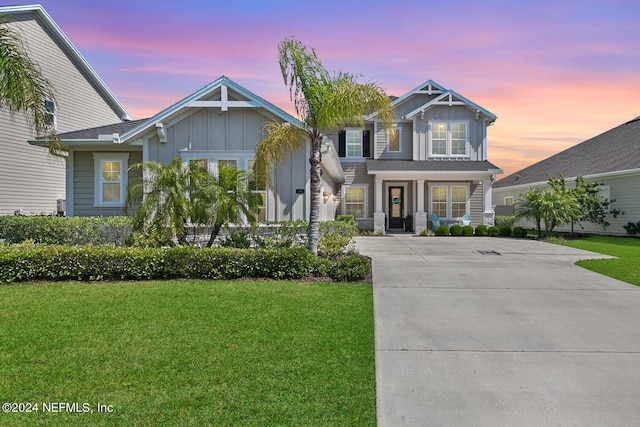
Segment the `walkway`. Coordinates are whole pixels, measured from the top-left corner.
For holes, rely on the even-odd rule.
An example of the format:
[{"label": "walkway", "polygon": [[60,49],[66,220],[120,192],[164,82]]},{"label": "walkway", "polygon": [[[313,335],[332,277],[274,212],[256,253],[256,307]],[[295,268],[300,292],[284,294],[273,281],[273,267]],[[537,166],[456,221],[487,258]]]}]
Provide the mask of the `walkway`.
[{"label": "walkway", "polygon": [[638,426],[640,414],[640,288],[571,265],[578,259],[604,257],[597,254],[530,240],[473,237],[423,238],[406,235],[357,238],[357,250],[373,259],[378,426],[550,426],[565,425],[588,426]]}]

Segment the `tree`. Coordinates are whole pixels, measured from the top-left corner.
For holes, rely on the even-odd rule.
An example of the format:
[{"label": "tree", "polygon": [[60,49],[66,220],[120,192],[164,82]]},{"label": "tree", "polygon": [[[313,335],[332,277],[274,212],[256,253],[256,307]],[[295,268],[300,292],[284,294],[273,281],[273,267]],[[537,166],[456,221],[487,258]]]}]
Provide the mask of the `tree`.
[{"label": "tree", "polygon": [[131,181],[127,191],[127,208],[137,208],[133,216],[133,229],[157,244],[165,244],[172,242],[184,245],[187,241],[188,225],[194,225],[198,229],[204,226],[212,231],[206,247],[211,247],[223,226],[231,222],[237,222],[239,218],[252,223],[255,218],[260,196],[254,192],[255,182],[250,175],[243,171],[220,165],[216,174],[210,173],[206,166],[208,160],[202,159],[186,163],[180,158],[175,158],[167,165],[151,161],[132,166],[143,170],[143,176]]},{"label": "tree", "polygon": [[7,24],[2,22],[0,16],[0,108],[5,107],[12,113],[22,112],[26,114],[36,131],[38,136],[46,137],[49,142],[49,146],[51,154],[58,154],[64,150],[55,132],[50,113],[45,107],[45,102],[51,102],[55,100],[53,86],[43,75],[38,64],[29,57],[19,34],[12,30]]},{"label": "tree", "polygon": [[545,189],[537,188],[528,191],[520,198],[516,200],[514,211],[516,219],[525,218],[533,220],[536,222],[538,237],[542,237],[541,224],[544,221],[545,231],[545,235],[549,235],[557,226],[565,224],[578,218],[580,213],[579,207],[576,199],[571,194],[559,192],[553,189]]},{"label": "tree", "polygon": [[302,129],[286,123],[269,123],[266,129],[266,136],[256,147],[256,157],[258,176],[261,180],[265,180],[273,190],[271,173],[284,163],[285,156],[295,151],[308,142],[311,146],[309,161],[310,165],[310,215],[308,233],[308,248],[316,255],[318,250],[320,203],[320,176],[322,153],[323,132],[338,130],[347,125],[364,127],[364,115],[375,112],[383,128],[392,124],[393,110],[390,100],[381,87],[374,82],[358,83],[360,76],[342,72],[329,72],[323,66],[314,49],[309,49],[296,39],[286,39],[278,46],[279,62],[284,82],[289,88],[291,98],[294,102],[296,113],[304,125]]},{"label": "tree", "polygon": [[600,194],[600,188],[602,184],[596,183],[587,183],[585,179],[581,176],[576,177],[575,187],[567,188],[565,179],[561,174],[557,177],[549,177],[548,182],[551,188],[558,193],[567,194],[572,196],[576,199],[580,213],[577,219],[571,222],[573,233],[573,226],[576,222],[583,229],[581,222],[590,222],[602,226],[605,231],[610,224],[606,219],[609,214],[615,218],[622,213],[619,209],[610,209],[610,205],[616,201],[614,200],[603,199]]}]

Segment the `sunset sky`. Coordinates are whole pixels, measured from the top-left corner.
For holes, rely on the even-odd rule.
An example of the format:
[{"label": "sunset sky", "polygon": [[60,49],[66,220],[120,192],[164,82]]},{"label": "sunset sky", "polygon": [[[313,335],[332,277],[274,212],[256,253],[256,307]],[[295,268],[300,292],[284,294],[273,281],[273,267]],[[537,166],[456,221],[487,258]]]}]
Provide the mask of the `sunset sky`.
[{"label": "sunset sky", "polygon": [[398,96],[430,79],[469,98],[498,116],[497,122],[489,130],[489,160],[504,170],[506,175],[640,115],[640,0],[526,0],[370,1],[208,0],[141,0],[133,1],[41,0],[42,5],[135,118],[147,118],[224,74],[290,113],[294,111],[277,64],[277,45],[283,38],[294,36],[315,49],[326,68],[358,73],[381,84],[389,94]]}]

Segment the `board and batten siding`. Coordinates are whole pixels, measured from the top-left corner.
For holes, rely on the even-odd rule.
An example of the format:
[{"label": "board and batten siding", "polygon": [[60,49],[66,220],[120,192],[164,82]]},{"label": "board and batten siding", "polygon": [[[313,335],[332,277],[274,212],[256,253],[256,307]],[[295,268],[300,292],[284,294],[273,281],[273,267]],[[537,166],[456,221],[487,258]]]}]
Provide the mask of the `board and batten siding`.
[{"label": "board and batten siding", "polygon": [[[19,209],[25,214],[55,213],[56,207],[56,199],[65,197],[65,164],[63,159],[52,158],[46,149],[29,145],[27,141],[35,138],[34,130],[24,114],[11,114],[3,107],[0,111],[0,150],[3,154],[0,166],[0,215],[12,214]],[[42,24],[34,13],[21,13],[3,17],[8,21],[8,25],[20,34],[30,57],[38,63],[44,75],[51,83],[55,91],[57,133],[121,122],[118,114],[99,93],[82,71]]]},{"label": "board and batten siding", "polygon": [[[74,151],[73,156],[74,165],[73,170],[74,200],[74,216],[115,216],[124,214],[123,208],[119,207],[114,208],[94,207],[94,151]],[[142,151],[129,151],[128,168],[137,163],[142,162]],[[129,183],[133,179],[141,175],[140,169],[129,169],[128,176]],[[123,151],[112,151],[115,153],[120,153]],[[100,150],[101,154],[107,150]]]}]

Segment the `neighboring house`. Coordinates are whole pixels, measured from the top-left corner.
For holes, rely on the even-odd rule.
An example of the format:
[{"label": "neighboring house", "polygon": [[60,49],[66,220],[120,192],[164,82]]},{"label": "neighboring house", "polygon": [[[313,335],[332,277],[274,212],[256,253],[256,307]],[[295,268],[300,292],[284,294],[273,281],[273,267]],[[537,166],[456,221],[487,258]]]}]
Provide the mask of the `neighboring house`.
[{"label": "neighboring house", "polygon": [[[229,79],[223,76],[203,88],[148,119],[59,134],[60,138],[69,150],[67,162],[67,216],[121,215],[124,209],[127,182],[140,173],[139,169],[130,169],[132,165],[145,161],[156,161],[166,164],[178,156],[186,162],[207,158],[209,170],[215,174],[219,163],[249,171],[253,170],[256,145],[264,138],[264,125],[271,121],[287,122],[295,126],[303,126],[297,119]],[[274,191],[264,187],[260,214],[260,220],[273,221],[309,219],[310,181],[309,163],[310,147],[308,143],[305,148],[289,156],[287,164],[279,170],[274,179]],[[321,220],[335,219],[337,204],[334,200],[345,178],[335,149],[328,143],[324,152],[322,166],[322,196]],[[32,140],[31,144],[43,144]]]},{"label": "neighboring house", "polygon": [[[640,220],[640,116],[526,168],[507,176],[494,184],[493,197],[497,205],[496,212],[510,214],[514,211],[512,207],[519,197],[532,188],[545,186],[549,177],[563,175],[568,182],[575,181],[576,176],[581,176],[589,182],[603,184],[600,189],[603,198],[616,201],[609,207],[621,210],[625,213],[616,219],[610,216],[606,219],[611,224],[606,230],[606,234],[627,234],[623,227],[627,222]],[[605,232],[600,226],[584,222],[582,230],[578,225],[574,226],[574,231],[597,233]],[[570,231],[571,224],[556,228],[560,231]],[[533,223],[523,220],[519,224],[526,227],[532,227]]]},{"label": "neighboring house", "polygon": [[385,130],[381,128],[375,114],[366,118],[364,129],[348,128],[330,137],[338,141],[340,160],[346,176],[341,193],[341,213],[354,215],[362,228],[373,229],[377,232],[404,228],[404,218],[410,216],[416,233],[432,225],[428,221],[429,214],[437,214],[441,223],[458,223],[465,214],[470,214],[473,225],[493,223],[491,187],[496,175],[503,171],[487,161],[487,128],[496,121],[495,115],[464,97],[430,80],[392,101],[395,114],[393,127]]},{"label": "neighboring house", "polygon": [[[496,116],[458,94],[429,81],[393,101],[397,117],[392,129],[382,130],[374,115],[367,117],[364,129],[349,128],[332,134],[328,133],[322,160],[322,196],[321,220],[332,220],[339,214],[353,214],[362,228],[382,231],[404,228],[407,215],[415,218],[415,228],[418,232],[428,226],[427,215],[435,212],[442,223],[457,223],[466,213],[471,216],[472,224],[493,224],[491,186],[496,174],[503,172],[487,160],[487,127],[494,123]],[[147,120],[119,124],[59,135],[70,152],[67,164],[67,215],[116,215],[123,212],[126,182],[137,172],[122,173],[134,164],[148,159],[167,163],[177,156],[187,161],[206,158],[213,173],[220,162],[245,170],[252,170],[256,145],[264,138],[264,124],[273,120],[304,126],[297,119],[224,76]],[[269,221],[309,219],[309,144],[290,157],[276,177],[274,191],[265,187],[261,219]]]},{"label": "neighboring house", "polygon": [[[0,15],[5,23],[20,35],[30,58],[38,64],[43,74],[51,83],[55,92],[55,103],[43,99],[43,109],[46,102],[56,129],[58,133],[131,119],[129,114],[43,8],[38,5],[0,7]],[[11,114],[5,107],[0,110],[0,215],[8,215],[16,213],[31,214],[51,214],[56,212],[58,199],[65,199],[65,160],[48,155],[47,149],[30,145],[26,143],[35,136],[33,127],[23,113]]]}]

